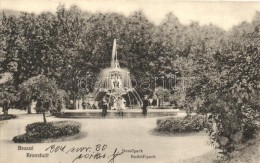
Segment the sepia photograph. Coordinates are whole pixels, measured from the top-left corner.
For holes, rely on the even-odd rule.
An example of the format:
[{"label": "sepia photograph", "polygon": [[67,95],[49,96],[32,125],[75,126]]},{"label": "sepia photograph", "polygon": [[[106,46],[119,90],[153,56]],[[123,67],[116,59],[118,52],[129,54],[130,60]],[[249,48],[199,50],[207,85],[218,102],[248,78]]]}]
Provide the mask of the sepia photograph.
[{"label": "sepia photograph", "polygon": [[0,163],[167,163],[260,163],[260,158],[260,1],[185,1],[161,0],[0,0]]}]

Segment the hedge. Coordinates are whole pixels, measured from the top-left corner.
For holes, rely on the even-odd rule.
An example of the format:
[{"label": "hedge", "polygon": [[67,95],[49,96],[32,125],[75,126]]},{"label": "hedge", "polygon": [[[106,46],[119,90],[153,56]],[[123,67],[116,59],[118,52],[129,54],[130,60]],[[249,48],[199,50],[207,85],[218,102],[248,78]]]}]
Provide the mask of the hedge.
[{"label": "hedge", "polygon": [[160,132],[173,133],[187,133],[200,131],[204,129],[205,127],[205,118],[201,115],[193,115],[195,116],[178,117],[174,117],[162,118],[157,120],[157,125],[156,130]]},{"label": "hedge", "polygon": [[12,119],[14,119],[18,117],[15,115],[10,114],[4,115],[5,114],[1,115],[0,116],[0,121]]}]

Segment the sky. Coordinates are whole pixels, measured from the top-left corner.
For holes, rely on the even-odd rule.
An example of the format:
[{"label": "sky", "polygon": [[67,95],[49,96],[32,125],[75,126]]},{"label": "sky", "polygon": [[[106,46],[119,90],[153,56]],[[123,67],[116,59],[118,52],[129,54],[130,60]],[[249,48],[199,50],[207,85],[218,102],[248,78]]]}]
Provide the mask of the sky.
[{"label": "sky", "polygon": [[188,24],[193,21],[197,21],[202,25],[208,24],[210,23],[221,27],[226,30],[230,29],[233,25],[237,25],[244,21],[250,22],[253,18],[256,11],[260,11],[260,2],[249,2],[243,1],[237,2],[231,1],[227,2],[213,1],[204,2],[206,1],[184,1],[162,0],[0,0],[0,9],[7,9],[39,13],[44,11],[48,11],[55,12],[59,4],[65,4],[65,7],[68,8],[74,4],[83,10],[94,12],[116,12],[121,13],[127,16],[134,11],[139,10],[143,10],[148,19],[157,25],[162,21],[167,13],[171,12],[179,18],[180,22],[184,24]]}]

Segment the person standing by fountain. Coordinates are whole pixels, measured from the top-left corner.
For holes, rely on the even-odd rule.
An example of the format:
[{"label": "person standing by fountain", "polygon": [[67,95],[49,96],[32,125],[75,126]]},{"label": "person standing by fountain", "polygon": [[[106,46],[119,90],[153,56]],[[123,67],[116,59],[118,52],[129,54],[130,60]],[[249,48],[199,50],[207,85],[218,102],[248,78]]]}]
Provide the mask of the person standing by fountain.
[{"label": "person standing by fountain", "polygon": [[125,100],[120,96],[119,95],[117,102],[117,109],[119,113],[119,116],[123,118],[124,114],[123,116],[124,112],[123,112],[125,109],[125,103],[124,105]]},{"label": "person standing by fountain", "polygon": [[143,116],[146,117],[147,115],[147,108],[150,104],[150,102],[147,95],[145,95],[143,100],[141,101],[143,102],[142,106]]},{"label": "person standing by fountain", "polygon": [[112,110],[116,110],[117,106],[117,97],[116,97],[113,95],[111,95],[110,102],[110,109]]},{"label": "person standing by fountain", "polygon": [[82,105],[83,110],[87,109],[86,108],[86,102],[84,101],[83,100]]},{"label": "person standing by fountain", "polygon": [[101,102],[102,113],[102,117],[106,117],[108,107],[108,103],[105,98],[104,96]]}]

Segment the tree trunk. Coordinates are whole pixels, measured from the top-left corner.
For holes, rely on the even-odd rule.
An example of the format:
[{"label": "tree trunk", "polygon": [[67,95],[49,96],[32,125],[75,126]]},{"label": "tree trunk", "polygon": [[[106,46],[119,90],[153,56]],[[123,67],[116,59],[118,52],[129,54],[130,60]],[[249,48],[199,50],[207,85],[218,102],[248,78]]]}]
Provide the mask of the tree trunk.
[{"label": "tree trunk", "polygon": [[46,115],[44,110],[43,113],[43,117],[44,123],[47,123],[46,119]]},{"label": "tree trunk", "polygon": [[73,99],[73,108],[71,109],[76,110],[76,74],[74,71],[73,75],[72,84]]},{"label": "tree trunk", "polygon": [[28,114],[31,114],[31,110],[32,102],[31,100],[27,107]]},{"label": "tree trunk", "polygon": [[186,105],[185,106],[187,116],[190,116],[191,113],[190,106]]},{"label": "tree trunk", "polygon": [[8,110],[4,105],[3,110],[4,115],[7,115],[8,114]]},{"label": "tree trunk", "polygon": [[3,107],[3,111],[4,115],[7,115],[8,114],[9,104],[8,102],[4,102]]},{"label": "tree trunk", "polygon": [[164,104],[164,98],[162,98],[162,107]]},{"label": "tree trunk", "polygon": [[73,96],[73,110],[76,110],[76,98],[77,97]]}]

